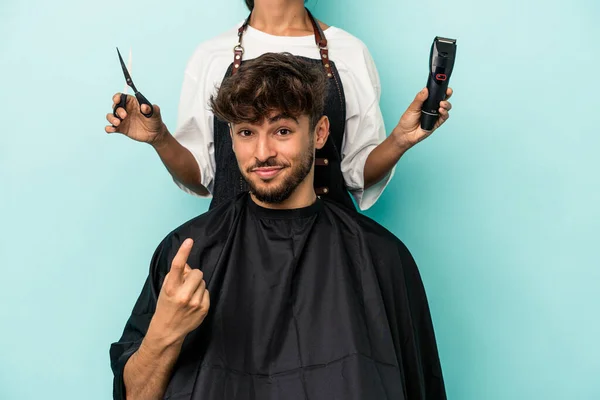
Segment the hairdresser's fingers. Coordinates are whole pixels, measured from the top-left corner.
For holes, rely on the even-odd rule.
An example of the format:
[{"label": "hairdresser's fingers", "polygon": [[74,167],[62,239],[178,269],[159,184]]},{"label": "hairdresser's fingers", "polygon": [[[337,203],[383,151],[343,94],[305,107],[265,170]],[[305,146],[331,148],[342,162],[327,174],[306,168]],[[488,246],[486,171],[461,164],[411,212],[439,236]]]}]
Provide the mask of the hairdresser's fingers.
[{"label": "hairdresser's fingers", "polygon": [[407,110],[410,113],[419,114],[421,111],[423,104],[427,98],[428,96],[428,90],[429,89],[425,88],[418,93],[417,94],[409,106]]},{"label": "hairdresser's fingers", "polygon": [[434,126],[434,129],[432,130],[436,130],[447,121],[450,116],[447,110],[440,108],[439,111],[439,116]]},{"label": "hairdresser's fingers", "polygon": [[449,111],[452,109],[452,104],[450,102],[446,101],[442,101],[441,100],[440,105],[441,108],[446,110]]}]

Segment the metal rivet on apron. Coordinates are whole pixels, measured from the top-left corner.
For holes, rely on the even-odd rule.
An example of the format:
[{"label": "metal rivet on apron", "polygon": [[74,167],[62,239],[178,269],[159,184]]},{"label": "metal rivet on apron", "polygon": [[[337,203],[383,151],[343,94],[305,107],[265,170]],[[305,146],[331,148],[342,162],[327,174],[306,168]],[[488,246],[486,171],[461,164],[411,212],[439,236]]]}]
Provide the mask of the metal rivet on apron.
[{"label": "metal rivet on apron", "polygon": [[328,165],[329,163],[328,159],[324,159],[323,161],[325,165]]},{"label": "metal rivet on apron", "polygon": [[333,76],[331,75],[333,74],[329,73],[326,75],[330,78]]},{"label": "metal rivet on apron", "polygon": [[235,64],[234,66],[235,68],[239,68],[239,64]]},{"label": "metal rivet on apron", "polygon": [[322,56],[323,58],[327,58],[327,54],[323,54]]},{"label": "metal rivet on apron", "polygon": [[323,191],[324,194],[327,194],[328,192],[328,188],[324,188]]},{"label": "metal rivet on apron", "polygon": [[240,59],[240,56],[238,55],[237,54],[235,58],[238,60]]},{"label": "metal rivet on apron", "polygon": [[325,67],[328,68],[331,66],[329,64],[325,64]]}]

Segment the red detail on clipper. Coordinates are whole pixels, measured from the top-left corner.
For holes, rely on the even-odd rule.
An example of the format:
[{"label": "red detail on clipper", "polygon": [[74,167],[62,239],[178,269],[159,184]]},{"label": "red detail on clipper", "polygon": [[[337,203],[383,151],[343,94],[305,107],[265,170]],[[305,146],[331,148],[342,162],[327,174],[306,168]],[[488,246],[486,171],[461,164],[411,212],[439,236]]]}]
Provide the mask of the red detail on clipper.
[{"label": "red detail on clipper", "polygon": [[437,74],[436,76],[436,80],[445,81],[447,78],[446,74]]}]

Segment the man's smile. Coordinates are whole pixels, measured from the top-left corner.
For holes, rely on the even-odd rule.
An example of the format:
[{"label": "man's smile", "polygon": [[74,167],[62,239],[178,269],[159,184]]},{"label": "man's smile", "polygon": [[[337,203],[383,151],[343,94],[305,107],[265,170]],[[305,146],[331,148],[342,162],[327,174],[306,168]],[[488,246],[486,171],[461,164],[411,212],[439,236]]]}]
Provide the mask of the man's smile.
[{"label": "man's smile", "polygon": [[255,168],[250,171],[254,173],[257,175],[262,179],[270,179],[274,177],[281,171],[285,168],[281,166],[277,166],[279,167],[267,167]]}]

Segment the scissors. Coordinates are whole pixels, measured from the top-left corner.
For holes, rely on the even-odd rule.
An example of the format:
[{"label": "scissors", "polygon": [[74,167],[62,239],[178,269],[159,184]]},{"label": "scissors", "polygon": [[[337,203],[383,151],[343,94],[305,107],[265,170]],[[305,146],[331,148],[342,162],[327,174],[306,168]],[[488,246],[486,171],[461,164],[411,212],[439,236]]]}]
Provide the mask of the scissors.
[{"label": "scissors", "polygon": [[[122,57],[118,48],[117,50],[122,69],[126,80],[126,84],[133,89],[135,96],[138,101],[140,105],[140,111],[146,118],[150,118],[153,114],[153,107],[151,103],[138,91],[132,81],[131,77]],[[126,109],[127,95],[126,93],[121,93],[119,103],[115,105],[113,111],[113,115],[118,118],[121,119],[117,114],[117,109],[120,108]],[[144,103],[150,107],[150,112],[147,114],[141,111],[141,107]]]}]

